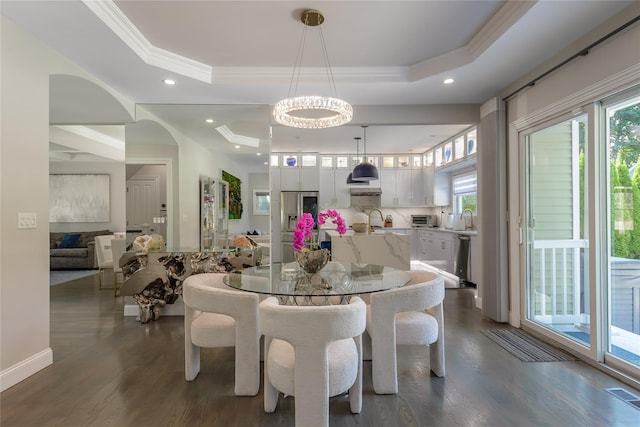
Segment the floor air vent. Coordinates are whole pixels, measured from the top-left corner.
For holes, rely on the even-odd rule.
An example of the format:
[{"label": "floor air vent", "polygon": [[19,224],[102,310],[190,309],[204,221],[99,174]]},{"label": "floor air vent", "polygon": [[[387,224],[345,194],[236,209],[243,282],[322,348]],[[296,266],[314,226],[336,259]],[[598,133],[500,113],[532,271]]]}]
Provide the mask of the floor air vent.
[{"label": "floor air vent", "polygon": [[606,391],[612,394],[618,398],[635,407],[640,410],[640,398],[632,393],[625,390],[621,388],[607,388]]}]

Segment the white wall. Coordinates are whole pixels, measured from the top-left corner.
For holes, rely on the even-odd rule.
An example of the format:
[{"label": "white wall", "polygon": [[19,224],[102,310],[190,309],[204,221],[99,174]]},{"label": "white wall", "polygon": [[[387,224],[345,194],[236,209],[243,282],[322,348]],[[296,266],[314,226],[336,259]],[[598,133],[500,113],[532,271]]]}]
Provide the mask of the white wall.
[{"label": "white wall", "polygon": [[[2,17],[0,23],[0,77],[1,144],[0,152],[0,387],[4,390],[52,363],[53,355],[49,342],[49,230],[48,217],[49,173],[49,74],[67,74],[79,76],[98,83],[89,75],[17,28],[12,22]],[[18,212],[36,213],[37,225],[36,229],[17,229]],[[124,107],[132,114],[134,105],[129,104]]]},{"label": "white wall", "polygon": [[126,228],[126,221],[125,200],[126,196],[125,177],[125,164],[122,162],[50,162],[49,171],[52,174],[64,173],[65,174],[81,174],[85,173],[96,174],[110,174],[110,221],[97,223],[49,223],[50,231],[61,231],[59,232],[105,230],[115,231],[124,231]]}]

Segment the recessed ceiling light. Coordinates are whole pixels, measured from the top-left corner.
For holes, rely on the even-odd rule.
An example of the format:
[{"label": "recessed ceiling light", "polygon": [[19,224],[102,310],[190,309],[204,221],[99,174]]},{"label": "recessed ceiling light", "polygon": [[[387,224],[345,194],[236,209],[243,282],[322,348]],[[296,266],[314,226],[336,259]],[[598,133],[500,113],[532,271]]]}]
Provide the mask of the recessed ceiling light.
[{"label": "recessed ceiling light", "polygon": [[235,145],[235,148],[238,149],[240,148],[240,145]]},{"label": "recessed ceiling light", "polygon": [[452,84],[454,81],[454,79],[452,78],[446,78],[443,82],[443,83],[449,85],[447,84]]},{"label": "recessed ceiling light", "polygon": [[163,82],[167,85],[175,85],[176,83],[176,81],[172,79],[164,79]]},{"label": "recessed ceiling light", "polygon": [[209,118],[205,120],[207,123],[214,123],[214,120],[210,118]]},{"label": "recessed ceiling light", "polygon": [[259,152],[256,153],[257,156],[261,156],[261,153]]},{"label": "recessed ceiling light", "polygon": [[268,163],[269,162],[264,162],[264,165],[267,165]]}]

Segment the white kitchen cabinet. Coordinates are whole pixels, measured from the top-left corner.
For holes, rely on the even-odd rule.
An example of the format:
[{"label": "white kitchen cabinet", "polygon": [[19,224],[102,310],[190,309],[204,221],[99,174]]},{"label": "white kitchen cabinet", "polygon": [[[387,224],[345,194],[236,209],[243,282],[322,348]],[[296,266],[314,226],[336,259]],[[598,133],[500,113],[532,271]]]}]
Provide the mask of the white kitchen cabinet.
[{"label": "white kitchen cabinet", "polygon": [[319,203],[320,209],[335,208],[348,208],[350,205],[350,187],[345,182],[350,171],[346,168],[320,168],[319,175]]},{"label": "white kitchen cabinet", "polygon": [[382,193],[381,198],[381,205],[384,207],[389,207],[396,206],[395,202],[396,196],[396,169],[392,168],[380,168],[379,171],[379,175]]},{"label": "white kitchen cabinet", "polygon": [[319,173],[319,194],[318,201],[320,209],[326,209],[334,206],[337,202],[335,199],[335,185],[334,168],[320,168]]},{"label": "white kitchen cabinet", "polygon": [[407,234],[411,236],[410,240],[411,248],[410,252],[411,254],[411,260],[416,260],[420,259],[420,249],[418,231],[412,227],[407,229],[394,229],[394,231],[401,233]]},{"label": "white kitchen cabinet", "polygon": [[422,169],[400,168],[384,168],[379,171],[382,191],[381,201],[382,207],[407,207],[420,206],[424,205]]},{"label": "white kitchen cabinet", "polygon": [[450,174],[445,171],[435,171],[434,175],[433,198],[434,205],[439,206],[447,206],[451,205],[450,180]]},{"label": "white kitchen cabinet", "polygon": [[412,169],[403,168],[396,169],[395,181],[396,185],[395,192],[395,202],[394,206],[412,206]]},{"label": "white kitchen cabinet", "polygon": [[411,206],[421,206],[425,205],[424,196],[424,177],[423,179],[424,172],[422,168],[418,169],[411,169]]},{"label": "white kitchen cabinet", "polygon": [[432,163],[431,166],[425,166],[423,170],[423,184],[424,204],[427,206],[435,206],[434,197],[434,185],[435,183],[434,178],[435,168]]},{"label": "white kitchen cabinet", "polygon": [[420,260],[421,260],[435,267],[450,273],[454,273],[455,241],[456,236],[452,233],[446,233],[427,230],[419,230]]},{"label": "white kitchen cabinet", "polygon": [[281,191],[319,191],[319,167],[288,167],[284,166],[280,168],[280,183]]},{"label": "white kitchen cabinet", "polygon": [[335,194],[335,198],[337,202],[336,207],[341,208],[349,208],[351,204],[350,185],[346,184],[347,178],[351,170],[344,168],[334,168]]}]

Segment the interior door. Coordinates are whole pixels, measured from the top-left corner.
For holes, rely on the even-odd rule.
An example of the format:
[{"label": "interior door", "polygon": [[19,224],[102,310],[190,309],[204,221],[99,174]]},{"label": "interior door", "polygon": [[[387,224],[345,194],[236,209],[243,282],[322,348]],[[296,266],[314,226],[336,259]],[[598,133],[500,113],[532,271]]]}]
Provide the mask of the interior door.
[{"label": "interior door", "polygon": [[157,178],[132,178],[127,181],[127,198],[126,202],[127,210],[127,231],[143,231],[148,227],[158,233],[156,229],[159,224],[154,224],[153,219],[160,216],[159,209],[159,187]]}]

